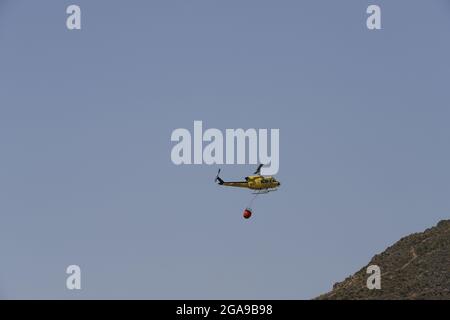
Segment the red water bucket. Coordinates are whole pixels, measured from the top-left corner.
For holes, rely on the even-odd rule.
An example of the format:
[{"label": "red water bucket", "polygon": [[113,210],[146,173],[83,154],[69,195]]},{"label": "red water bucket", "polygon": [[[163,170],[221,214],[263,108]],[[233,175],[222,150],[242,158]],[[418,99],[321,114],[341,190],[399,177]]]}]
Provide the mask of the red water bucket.
[{"label": "red water bucket", "polygon": [[244,210],[243,216],[246,220],[247,219],[251,218],[252,214],[252,211],[248,208]]}]

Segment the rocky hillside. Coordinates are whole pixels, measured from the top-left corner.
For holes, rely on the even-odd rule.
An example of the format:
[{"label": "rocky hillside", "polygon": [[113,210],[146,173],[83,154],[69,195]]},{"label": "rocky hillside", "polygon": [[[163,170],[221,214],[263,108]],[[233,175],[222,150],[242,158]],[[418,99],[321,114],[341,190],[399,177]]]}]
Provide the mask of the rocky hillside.
[{"label": "rocky hillside", "polygon": [[[325,300],[334,299],[340,300],[357,299],[446,299],[450,299],[450,220],[441,221],[438,225],[423,232],[410,235],[402,239],[379,255],[374,256],[368,265],[342,282],[334,285],[332,291],[317,298]],[[367,266],[376,265],[381,268],[381,290],[368,290],[366,283],[371,274],[366,274]]]}]

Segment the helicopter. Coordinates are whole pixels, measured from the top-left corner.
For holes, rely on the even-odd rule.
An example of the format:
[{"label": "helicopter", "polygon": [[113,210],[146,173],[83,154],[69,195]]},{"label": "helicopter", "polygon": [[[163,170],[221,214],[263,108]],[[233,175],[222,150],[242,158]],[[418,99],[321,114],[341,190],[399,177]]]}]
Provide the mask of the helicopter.
[{"label": "helicopter", "polygon": [[271,176],[261,176],[261,168],[265,165],[260,164],[254,174],[250,176],[245,177],[245,181],[226,182],[220,178],[221,169],[219,169],[216,177],[215,181],[218,185],[223,186],[243,188],[249,189],[254,191],[253,195],[254,194],[264,194],[275,191],[281,186],[281,183]]}]

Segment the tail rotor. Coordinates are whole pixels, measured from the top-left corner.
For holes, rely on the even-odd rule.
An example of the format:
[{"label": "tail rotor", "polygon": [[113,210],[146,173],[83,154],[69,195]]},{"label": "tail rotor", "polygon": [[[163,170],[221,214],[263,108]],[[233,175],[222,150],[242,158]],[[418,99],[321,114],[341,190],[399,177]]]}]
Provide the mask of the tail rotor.
[{"label": "tail rotor", "polygon": [[221,170],[222,169],[219,169],[215,179],[215,182],[219,184],[219,185],[223,185],[224,183],[224,181],[219,177]]}]

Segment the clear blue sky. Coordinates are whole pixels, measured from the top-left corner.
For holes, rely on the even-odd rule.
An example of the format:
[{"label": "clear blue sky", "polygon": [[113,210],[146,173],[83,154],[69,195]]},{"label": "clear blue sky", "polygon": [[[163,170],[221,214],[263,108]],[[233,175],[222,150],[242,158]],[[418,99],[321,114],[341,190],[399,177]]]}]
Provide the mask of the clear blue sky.
[{"label": "clear blue sky", "polygon": [[[372,257],[403,236],[431,226],[450,215],[450,150],[449,145],[450,5],[447,0],[347,1],[248,0],[212,1],[123,1],[0,0],[0,298],[183,298],[308,299],[330,290],[333,284],[367,264]],[[261,198],[254,204],[254,218],[245,222],[240,215],[250,199],[248,191],[222,189],[213,184],[217,166],[174,166],[170,159],[170,133],[177,128],[192,128],[193,120],[203,120],[207,128],[279,128],[281,137],[279,178],[283,184],[280,191]],[[72,263],[82,267],[82,291],[70,293],[65,287],[65,268]],[[82,7],[82,31],[67,31],[65,8],[74,2]],[[382,7],[382,31],[370,32],[365,25],[367,5],[378,4]],[[254,170],[253,166],[224,166],[224,178],[237,179]]]}]

